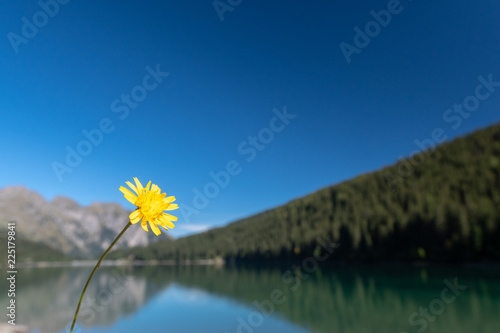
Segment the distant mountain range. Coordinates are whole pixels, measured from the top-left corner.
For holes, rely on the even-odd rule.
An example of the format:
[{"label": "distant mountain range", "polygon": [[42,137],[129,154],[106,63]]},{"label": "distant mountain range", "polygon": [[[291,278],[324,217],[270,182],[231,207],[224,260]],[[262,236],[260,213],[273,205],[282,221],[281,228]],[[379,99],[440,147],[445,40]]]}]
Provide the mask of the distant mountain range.
[{"label": "distant mountain range", "polygon": [[[57,257],[56,252],[72,258],[94,258],[102,254],[128,222],[129,211],[115,203],[94,203],[86,207],[82,207],[76,202],[69,198],[60,196],[49,202],[35,192],[20,186],[4,188],[0,190],[0,232],[4,236],[8,221],[15,221],[17,238],[29,245],[32,253],[23,252],[23,257],[17,261],[25,261],[31,259],[39,259],[36,244],[40,244],[39,249],[45,253],[49,248],[54,250],[50,257],[53,258]],[[169,236],[164,234],[160,237],[156,237],[153,233],[147,233],[141,228],[130,228],[115,246],[116,250],[138,246],[147,246],[158,240]],[[24,250],[19,246],[18,252]],[[26,258],[32,255],[34,258]]]}]

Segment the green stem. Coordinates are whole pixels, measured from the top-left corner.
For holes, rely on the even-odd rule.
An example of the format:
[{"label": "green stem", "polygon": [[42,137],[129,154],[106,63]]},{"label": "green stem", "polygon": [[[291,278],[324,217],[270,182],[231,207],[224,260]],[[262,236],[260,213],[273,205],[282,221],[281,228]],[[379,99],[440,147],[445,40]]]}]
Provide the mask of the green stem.
[{"label": "green stem", "polygon": [[102,261],[112,248],[125,232],[132,224],[130,221],[121,232],[115,239],[101,257],[94,268],[83,290],[78,304],[72,324],[70,331],[70,333],[73,331],[76,321],[80,308],[84,295],[91,280],[98,267],[99,267]]}]

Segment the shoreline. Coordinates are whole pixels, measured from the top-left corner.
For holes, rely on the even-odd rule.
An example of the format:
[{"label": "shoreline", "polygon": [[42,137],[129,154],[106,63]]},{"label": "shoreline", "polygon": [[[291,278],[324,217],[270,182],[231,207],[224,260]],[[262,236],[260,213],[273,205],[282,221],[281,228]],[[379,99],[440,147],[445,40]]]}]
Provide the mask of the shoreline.
[{"label": "shoreline", "polygon": [[28,332],[28,328],[26,326],[20,325],[11,325],[3,323],[0,323],[0,332],[5,333],[26,333]]},{"label": "shoreline", "polygon": [[[201,266],[226,266],[230,267],[235,266],[273,266],[275,267],[286,266],[294,262],[243,262],[237,263],[227,262],[223,259],[219,257],[214,259],[208,259],[186,260],[179,261],[175,260],[128,260],[124,259],[112,260],[103,260],[100,267],[109,267],[130,266],[134,267],[141,266],[188,266],[192,265]],[[422,261],[406,262],[391,261],[381,262],[355,262],[338,262],[325,264],[325,266],[358,266],[371,267],[375,266],[382,267],[390,267],[407,266],[424,268],[441,267],[486,268],[500,269],[500,263],[492,261],[486,262],[443,263]],[[59,268],[70,267],[74,268],[85,267],[93,267],[97,263],[97,259],[93,260],[54,261],[26,262],[16,264],[16,268]],[[7,266],[0,265],[0,270]]]},{"label": "shoreline", "polygon": [[[131,261],[121,259],[123,260],[102,260],[100,267],[130,266],[174,266],[181,265],[179,266],[198,265],[224,265],[224,261],[220,259],[211,259],[189,260],[178,261],[174,260],[135,260]],[[85,260],[63,261],[46,261],[36,262],[20,263],[16,264],[16,268],[55,268],[72,267],[76,268],[81,267],[94,267],[98,260]],[[1,265],[0,268],[4,269]]]}]

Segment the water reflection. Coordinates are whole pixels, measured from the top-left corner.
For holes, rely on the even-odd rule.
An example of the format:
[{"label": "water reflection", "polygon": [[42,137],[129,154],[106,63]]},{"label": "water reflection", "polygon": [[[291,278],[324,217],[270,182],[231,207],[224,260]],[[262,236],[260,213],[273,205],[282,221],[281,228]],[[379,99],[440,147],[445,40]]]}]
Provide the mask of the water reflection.
[{"label": "water reflection", "polygon": [[[177,327],[174,331],[193,332],[201,328],[194,325],[192,317],[196,313],[196,321],[201,321],[205,332],[237,332],[240,325],[240,332],[270,332],[281,324],[283,332],[369,332],[373,331],[394,332],[408,331],[445,332],[497,332],[500,322],[496,315],[500,312],[500,283],[498,271],[471,269],[421,269],[397,267],[338,267],[318,269],[311,273],[289,267],[277,268],[219,268],[207,266],[169,266],[165,267],[131,267],[103,268],[98,271],[87,292],[78,321],[85,330],[104,332],[110,331],[135,332],[131,327],[145,327],[144,322],[156,322],[146,314],[168,318],[173,312],[176,320],[170,320],[170,328]],[[17,286],[18,324],[28,325],[33,332],[50,333],[63,331],[72,318],[77,301],[90,269],[27,269],[19,271]],[[449,303],[439,302],[447,279],[452,283],[455,276],[467,289]],[[7,296],[4,292],[0,296],[0,304],[6,304]],[[3,280],[0,284],[1,290],[6,290],[7,285]],[[259,324],[260,318],[265,322],[272,321],[273,325]],[[426,316],[420,309],[429,309]],[[411,326],[409,319],[415,313],[413,321]],[[454,294],[447,293],[448,300]],[[158,332],[167,331],[158,327]],[[163,325],[162,319],[156,324]]]},{"label": "water reflection", "polygon": [[[44,269],[18,269],[16,298],[17,310],[17,323],[25,325],[42,333],[52,333],[62,331],[73,317],[77,301],[91,269],[66,269],[46,268]],[[80,322],[86,327],[96,325],[112,325],[119,316],[133,313],[146,302],[147,298],[156,293],[159,288],[152,283],[148,283],[146,277],[135,277],[130,269],[119,268],[103,269],[96,274],[87,291],[80,313]],[[1,304],[6,304],[7,300],[6,295],[2,294],[0,298]]]}]

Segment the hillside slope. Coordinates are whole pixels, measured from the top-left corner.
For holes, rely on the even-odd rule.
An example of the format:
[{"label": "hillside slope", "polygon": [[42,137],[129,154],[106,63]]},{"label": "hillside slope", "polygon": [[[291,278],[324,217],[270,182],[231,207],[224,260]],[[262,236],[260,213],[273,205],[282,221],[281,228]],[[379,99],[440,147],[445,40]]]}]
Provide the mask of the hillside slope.
[{"label": "hillside slope", "polygon": [[[229,260],[252,260],[285,259],[299,260],[312,255],[321,256],[328,254],[328,260],[408,260],[423,259],[435,261],[500,260],[500,142],[500,123],[401,161],[394,165],[321,190],[282,206],[207,232],[169,242],[160,242],[148,247],[136,248],[131,252],[138,258],[179,259],[209,258],[221,255]],[[332,242],[338,246],[333,253],[329,253]]]},{"label": "hillside slope", "polygon": [[[15,246],[15,259],[16,263],[48,261],[66,261],[70,259],[61,252],[47,245],[30,241],[23,238],[16,237],[14,242]],[[6,255],[0,257],[0,266],[7,267],[7,260],[12,258],[7,258],[8,236],[6,233],[2,232],[0,235],[0,247],[6,251]]]}]

